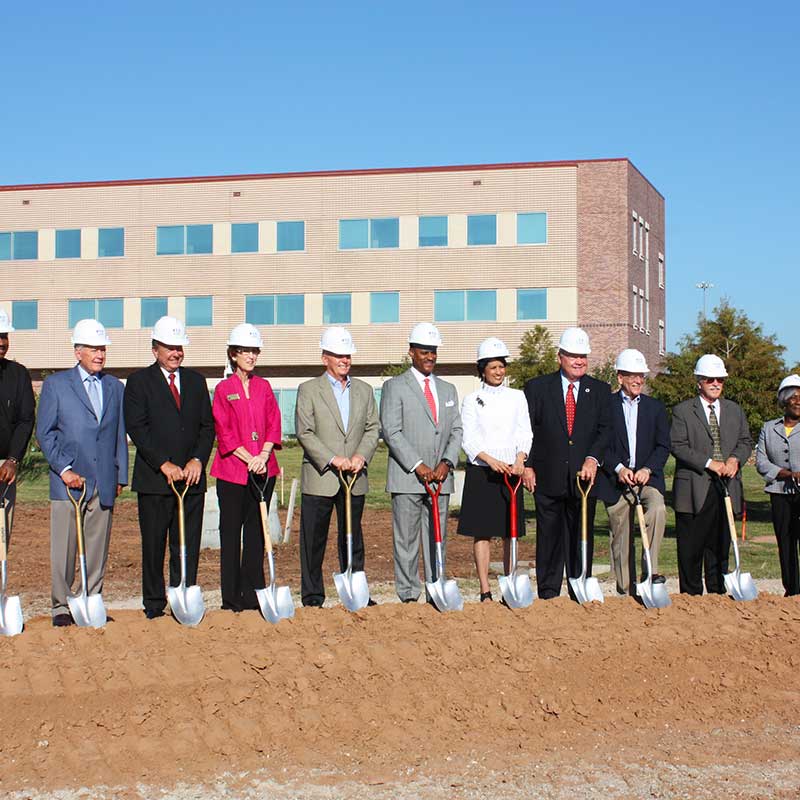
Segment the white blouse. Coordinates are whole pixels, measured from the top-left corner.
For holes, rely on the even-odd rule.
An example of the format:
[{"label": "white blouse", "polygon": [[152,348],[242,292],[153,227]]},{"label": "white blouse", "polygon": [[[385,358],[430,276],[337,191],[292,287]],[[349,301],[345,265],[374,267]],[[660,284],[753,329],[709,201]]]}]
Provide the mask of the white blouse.
[{"label": "white blouse", "polygon": [[483,452],[505,463],[511,464],[515,462],[518,453],[529,454],[533,439],[528,406],[523,392],[503,386],[493,387],[482,383],[480,388],[464,398],[461,410],[463,429],[462,447],[472,464],[487,466],[482,459],[477,458],[478,453]]}]

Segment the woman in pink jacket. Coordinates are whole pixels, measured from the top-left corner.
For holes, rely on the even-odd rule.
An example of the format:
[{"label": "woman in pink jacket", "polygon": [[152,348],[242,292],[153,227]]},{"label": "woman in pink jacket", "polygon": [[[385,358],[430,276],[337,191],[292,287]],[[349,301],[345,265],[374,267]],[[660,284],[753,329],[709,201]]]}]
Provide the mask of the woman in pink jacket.
[{"label": "woman in pink jacket", "polygon": [[269,504],[279,469],[274,450],[281,447],[281,417],[278,405],[268,381],[253,373],[262,343],[261,335],[254,326],[246,323],[234,327],[229,338],[227,355],[234,373],[217,385],[212,403],[218,446],[210,474],[215,477],[220,511],[220,561],[222,608],[234,611],[259,608],[255,590],[266,587],[263,564],[264,547],[259,508],[260,494],[253,481],[262,485],[266,481],[265,500]]}]

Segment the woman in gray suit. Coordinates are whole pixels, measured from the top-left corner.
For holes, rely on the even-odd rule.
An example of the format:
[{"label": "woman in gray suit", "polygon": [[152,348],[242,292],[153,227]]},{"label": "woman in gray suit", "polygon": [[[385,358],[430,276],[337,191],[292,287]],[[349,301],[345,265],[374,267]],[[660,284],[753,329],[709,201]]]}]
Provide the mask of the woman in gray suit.
[{"label": "woman in gray suit", "polygon": [[778,403],[783,409],[783,415],[764,424],[760,433],[756,450],[756,468],[766,482],[765,490],[770,496],[773,525],[777,541],[782,578],[786,596],[800,595],[800,569],[798,555],[800,543],[800,425],[800,375],[793,374],[781,381],[778,392]]}]

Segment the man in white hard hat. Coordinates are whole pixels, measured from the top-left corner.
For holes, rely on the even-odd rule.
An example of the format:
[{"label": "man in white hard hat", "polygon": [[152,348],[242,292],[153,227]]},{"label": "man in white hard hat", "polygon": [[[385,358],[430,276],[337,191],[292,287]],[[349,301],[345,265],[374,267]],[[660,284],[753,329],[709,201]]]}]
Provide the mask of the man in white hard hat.
[{"label": "man in white hard hat", "polygon": [[676,514],[676,529],[680,592],[696,595],[703,594],[703,568],[705,568],[705,586],[708,593],[725,594],[724,576],[728,571],[730,536],[720,481],[727,481],[735,513],[741,512],[742,492],[740,469],[752,453],[752,440],[745,414],[738,404],[722,397],[725,379],[728,375],[723,360],[714,354],[704,354],[697,360],[694,371],[697,381],[698,396],[677,405],[673,410],[671,433],[671,448],[676,461],[673,489],[673,503]]},{"label": "man in white hard hat", "polygon": [[[581,575],[581,556],[580,533],[581,505],[576,483],[576,474],[585,482],[594,482],[598,468],[603,463],[610,436],[610,385],[586,375],[590,350],[589,337],[583,329],[573,327],[566,329],[560,337],[558,353],[559,371],[529,380],[524,389],[530,412],[533,432],[533,442],[523,479],[525,487],[534,492],[537,524],[536,553],[537,591],[541,599],[552,599],[560,594],[565,565],[570,579]],[[591,575],[593,551],[593,531],[596,497],[594,487],[588,502],[587,574]]]},{"label": "man in white hard hat", "polygon": [[0,309],[0,495],[5,492],[5,501],[7,537],[10,538],[16,494],[16,479],[19,465],[24,456],[33,430],[35,409],[35,403],[30,374],[24,366],[7,358],[10,345],[9,335],[14,329],[5,310]]},{"label": "man in white hard hat", "polygon": [[[643,393],[649,369],[643,354],[635,349],[625,349],[618,354],[615,363],[619,391],[611,397],[612,434],[602,469],[597,473],[597,495],[606,504],[611,536],[611,563],[618,594],[635,596],[636,568],[632,530],[634,523],[634,491],[640,492],[650,544],[654,583],[665,583],[664,577],[658,573],[658,559],[666,522],[664,467],[670,451],[670,430],[666,409],[661,402]],[[642,575],[647,571],[644,552],[642,558]]]},{"label": "man in white hard hat", "polygon": [[412,366],[404,373],[386,381],[382,390],[380,411],[381,427],[389,452],[387,475],[387,489],[392,495],[394,562],[397,594],[402,602],[416,602],[421,592],[418,566],[420,546],[423,552],[426,583],[439,578],[435,573],[435,546],[431,514],[434,513],[424,484],[432,482],[442,483],[437,511],[441,521],[444,551],[446,547],[446,525],[449,497],[454,488],[453,471],[458,460],[463,432],[456,388],[433,374],[442,340],[438,329],[430,323],[418,323],[410,331],[408,352]]},{"label": "man in white hard hat", "polygon": [[297,395],[295,416],[296,436],[304,451],[301,475],[302,498],[300,527],[301,593],[303,606],[321,607],[326,599],[322,571],[333,507],[337,513],[339,566],[342,573],[347,567],[345,492],[340,480],[340,471],[347,478],[358,474],[351,491],[352,570],[364,571],[364,547],[361,519],[368,486],[367,469],[378,445],[379,424],[372,386],[351,376],[352,356],[357,351],[350,333],[343,327],[330,327],[323,332],[320,343],[325,373],[300,385]]},{"label": "man in white hard hat", "polygon": [[76,499],[82,486],[86,485],[86,510],[84,520],[84,531],[88,594],[101,594],[110,538],[114,501],[128,481],[128,451],[123,415],[123,385],[118,379],[104,372],[107,346],[111,343],[102,324],[95,319],[83,319],[76,324],[72,336],[76,366],[46,377],[41,392],[37,425],[37,439],[49,465],[51,510],[51,541],[52,613],[53,625],[59,627],[73,624],[67,601],[74,580],[77,545],[74,507],[67,496],[68,491],[79,490],[73,495]]},{"label": "man in white hard hat", "polygon": [[157,320],[152,331],[153,364],[130,375],[125,386],[124,409],[127,431],[137,449],[131,488],[138,493],[138,509],[142,546],[143,608],[148,619],[163,616],[167,601],[163,574],[166,543],[169,538],[169,578],[171,587],[181,583],[177,500],[169,484],[185,481],[189,487],[184,500],[186,547],[186,584],[195,585],[198,566],[206,482],[205,468],[214,443],[214,426],[208,389],[204,377],[198,372],[182,367],[184,348],[189,342],[183,322],[173,317],[165,316]]}]

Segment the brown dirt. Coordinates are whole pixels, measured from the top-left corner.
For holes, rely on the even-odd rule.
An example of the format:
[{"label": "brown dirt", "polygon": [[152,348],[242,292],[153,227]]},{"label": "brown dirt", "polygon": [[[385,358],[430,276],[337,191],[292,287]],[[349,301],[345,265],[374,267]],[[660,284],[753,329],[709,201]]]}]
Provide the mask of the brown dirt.
[{"label": "brown dirt", "polygon": [[[0,791],[18,798],[41,798],[64,786],[62,797],[374,797],[378,798],[667,797],[797,797],[800,793],[800,731],[796,725],[800,696],[800,602],[764,594],[755,602],[739,605],[724,597],[673,597],[672,608],[648,612],[629,599],[608,598],[604,605],[579,606],[564,598],[512,612],[497,604],[468,603],[462,613],[441,615],[428,606],[387,603],[351,615],[341,609],[299,609],[294,619],[271,627],[255,611],[237,615],[211,610],[197,629],[182,628],[168,617],[149,622],[137,611],[117,610],[104,630],[52,629],[46,616],[29,620],[22,636],[0,640]],[[23,594],[23,603],[40,602],[47,586],[47,515],[45,507],[26,509],[14,536],[11,591]],[[116,516],[106,598],[135,594],[139,581],[135,507],[123,504]],[[374,534],[389,513],[370,512],[369,576],[375,582],[392,577],[388,533]],[[470,568],[469,543],[453,539],[449,572]],[[206,551],[199,583],[216,584],[216,555]],[[296,566],[281,552],[281,579],[296,587]]]}]

